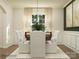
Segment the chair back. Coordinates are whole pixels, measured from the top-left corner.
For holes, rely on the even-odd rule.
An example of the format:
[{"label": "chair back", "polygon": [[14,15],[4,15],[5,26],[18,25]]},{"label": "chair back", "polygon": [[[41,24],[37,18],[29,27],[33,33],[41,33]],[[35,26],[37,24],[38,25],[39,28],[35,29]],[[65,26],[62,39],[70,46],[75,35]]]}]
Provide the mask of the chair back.
[{"label": "chair back", "polygon": [[45,32],[39,31],[34,31],[31,33],[30,40],[31,45],[30,43],[31,47],[31,56],[34,57],[44,57],[45,55]]},{"label": "chair back", "polygon": [[55,30],[53,34],[52,32],[52,36],[51,40],[57,42],[59,37],[59,32],[61,31]]},{"label": "chair back", "polygon": [[25,38],[23,32],[21,30],[17,30],[16,33],[17,39],[19,44],[22,43],[26,42],[25,41]]},{"label": "chair back", "polygon": [[54,37],[58,37],[59,33],[59,31],[55,31],[54,33]]}]

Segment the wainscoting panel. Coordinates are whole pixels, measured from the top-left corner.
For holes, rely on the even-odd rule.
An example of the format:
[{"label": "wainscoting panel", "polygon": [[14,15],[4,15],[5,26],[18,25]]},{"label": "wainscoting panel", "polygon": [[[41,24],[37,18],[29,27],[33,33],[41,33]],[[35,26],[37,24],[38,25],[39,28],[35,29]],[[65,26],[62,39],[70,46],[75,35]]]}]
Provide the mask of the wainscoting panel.
[{"label": "wainscoting panel", "polygon": [[64,44],[78,53],[79,51],[79,32],[69,31],[64,31],[63,41],[63,45]]},{"label": "wainscoting panel", "polygon": [[76,48],[79,52],[79,37],[77,37],[77,44]]}]

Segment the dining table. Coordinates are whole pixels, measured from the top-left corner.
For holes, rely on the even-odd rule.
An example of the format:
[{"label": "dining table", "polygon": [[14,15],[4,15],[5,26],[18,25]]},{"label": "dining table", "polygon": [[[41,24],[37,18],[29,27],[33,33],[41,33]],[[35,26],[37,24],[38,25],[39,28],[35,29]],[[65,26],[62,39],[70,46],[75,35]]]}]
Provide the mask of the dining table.
[{"label": "dining table", "polygon": [[[44,37],[46,37],[46,41],[51,40],[52,34],[52,32],[46,32],[46,36]],[[25,32],[25,36],[26,40],[30,40],[30,32]]]}]

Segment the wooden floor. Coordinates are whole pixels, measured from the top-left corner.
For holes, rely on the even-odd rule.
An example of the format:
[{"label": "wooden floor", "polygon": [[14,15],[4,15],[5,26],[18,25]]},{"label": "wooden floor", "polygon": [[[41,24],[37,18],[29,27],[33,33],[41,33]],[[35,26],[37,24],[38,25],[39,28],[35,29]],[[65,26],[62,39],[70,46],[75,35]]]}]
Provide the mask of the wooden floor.
[{"label": "wooden floor", "polygon": [[6,57],[10,55],[14,50],[18,48],[18,46],[16,45],[12,45],[14,46],[11,46],[7,48],[0,48],[0,59],[6,59]]},{"label": "wooden floor", "polygon": [[59,45],[60,48],[72,59],[79,59],[79,54],[78,54],[66,46],[64,45]]},{"label": "wooden floor", "polygon": [[[18,48],[18,46],[16,45],[12,45],[14,46],[10,46],[10,47],[5,49],[1,48],[0,49],[0,59],[6,59],[6,57],[10,55],[14,50]],[[71,59],[79,59],[79,54],[76,53],[69,48],[64,45],[58,45],[60,49],[61,48],[70,58],[71,56]]]}]

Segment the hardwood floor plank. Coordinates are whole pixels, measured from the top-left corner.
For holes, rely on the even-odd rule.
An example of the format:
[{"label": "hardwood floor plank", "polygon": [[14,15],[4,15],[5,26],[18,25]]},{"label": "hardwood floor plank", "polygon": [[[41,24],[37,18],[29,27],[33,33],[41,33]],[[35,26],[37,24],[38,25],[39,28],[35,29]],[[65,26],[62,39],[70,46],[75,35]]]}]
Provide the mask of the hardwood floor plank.
[{"label": "hardwood floor plank", "polygon": [[18,48],[18,45],[13,45],[7,48],[0,48],[0,59],[6,59],[6,57],[10,55],[12,52]]},{"label": "hardwood floor plank", "polygon": [[79,59],[79,54],[75,52],[71,49],[64,45],[58,45],[68,56],[72,59]]},{"label": "hardwood floor plank", "polygon": [[[0,59],[6,59],[6,57],[10,55],[13,51],[17,49],[19,47],[16,45],[12,45],[14,46],[11,46],[7,48],[3,49],[5,48],[0,48]],[[58,45],[60,49],[61,48],[71,59],[79,59],[79,54],[78,54],[71,49],[64,45]]]}]

